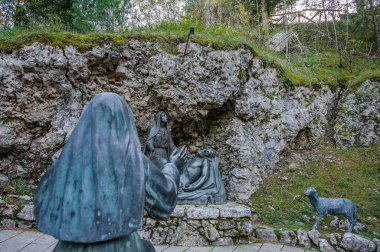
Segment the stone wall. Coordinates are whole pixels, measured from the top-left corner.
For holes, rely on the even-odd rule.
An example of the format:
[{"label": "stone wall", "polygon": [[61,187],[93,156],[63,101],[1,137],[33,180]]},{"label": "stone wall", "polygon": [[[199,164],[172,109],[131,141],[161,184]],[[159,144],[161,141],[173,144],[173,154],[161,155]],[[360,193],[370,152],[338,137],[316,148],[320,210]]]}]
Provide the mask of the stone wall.
[{"label": "stone wall", "polygon": [[300,230],[286,230],[260,229],[256,229],[255,232],[257,238],[265,241],[278,242],[289,245],[302,247],[306,249],[312,249],[316,247],[322,252],[350,251],[355,252],[361,252],[365,251],[370,252],[380,251],[380,241],[376,239],[371,240],[352,233],[337,233],[323,234],[323,235],[316,230],[307,231],[299,229]]},{"label": "stone wall", "polygon": [[[140,138],[143,143],[156,111],[165,110],[169,112],[173,139],[177,145],[188,145],[192,154],[204,146],[215,147],[229,200],[249,204],[249,198],[258,188],[263,179],[271,173],[273,167],[279,160],[282,152],[302,136],[304,140],[302,144],[307,145],[325,135],[329,115],[335,103],[335,96],[327,86],[317,91],[306,87],[285,88],[279,79],[276,69],[265,67],[248,49],[218,50],[191,43],[187,55],[183,57],[184,44],[179,44],[175,54],[164,51],[159,43],[132,40],[123,45],[103,45],[81,53],[71,46],[61,49],[36,43],[7,54],[0,55],[0,172],[11,178],[28,176],[30,184],[36,184],[36,180],[58,155],[87,102],[99,92],[112,91],[126,98],[133,111]],[[370,139],[377,140],[379,135],[378,120],[372,120],[367,129],[373,128]],[[338,135],[343,132],[337,128]],[[343,141],[336,137],[338,143]]]},{"label": "stone wall", "polygon": [[[242,242],[247,242],[252,235],[254,230],[251,220],[251,211],[249,207],[231,202],[226,203],[228,204],[218,205],[199,206],[191,205],[177,205],[175,209],[168,220],[159,220],[151,218],[145,213],[144,224],[139,232],[140,236],[156,245],[165,244],[185,246],[224,245],[230,245]],[[0,199],[0,210],[2,213],[1,225],[7,228],[21,228],[25,229],[32,228],[36,228],[36,221],[33,213],[34,207],[31,197],[25,195],[23,196],[11,195],[7,197],[8,203]]]},{"label": "stone wall", "polygon": [[[302,247],[309,249],[318,248],[322,251],[326,251],[330,252],[337,251],[365,251],[374,252],[380,250],[380,241],[377,239],[371,239],[350,233],[341,233],[348,228],[347,220],[344,221],[345,225],[339,227],[335,224],[331,226],[336,228],[335,233],[322,234],[315,230],[307,231],[299,229],[297,230],[278,230],[260,227],[255,225],[250,208],[246,206],[231,202],[221,205],[193,206],[195,205],[177,205],[177,206],[169,219],[165,221],[153,219],[145,215],[143,228],[139,231],[140,236],[156,245],[162,244],[184,246],[223,246],[237,244],[241,244],[258,241],[266,241]],[[35,218],[33,214],[33,205],[31,197],[24,195],[25,196],[7,195],[7,201],[13,201],[7,204],[4,200],[0,200],[0,210],[3,216],[1,225],[7,228],[14,228],[16,227],[26,229],[35,227]],[[354,229],[356,230],[362,228],[359,222]],[[335,222],[339,218],[335,218]]]},{"label": "stone wall", "polygon": [[249,207],[231,202],[226,203],[228,204],[218,205],[199,206],[189,205],[177,205],[169,220],[165,221],[161,221],[145,217],[143,229],[139,231],[140,235],[145,239],[150,240],[154,245],[166,244],[184,246],[228,245],[235,244],[241,242],[247,242],[252,235],[253,231],[253,225],[251,222],[251,211]]}]

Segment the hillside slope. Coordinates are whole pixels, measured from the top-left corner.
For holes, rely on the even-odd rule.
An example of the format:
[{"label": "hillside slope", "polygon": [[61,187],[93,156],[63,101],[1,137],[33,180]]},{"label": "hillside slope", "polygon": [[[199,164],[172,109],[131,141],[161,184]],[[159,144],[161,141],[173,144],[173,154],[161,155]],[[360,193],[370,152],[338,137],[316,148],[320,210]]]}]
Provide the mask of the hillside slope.
[{"label": "hillside slope", "polygon": [[[371,147],[363,148],[353,148],[347,151],[338,150],[329,143],[322,143],[316,149],[292,152],[288,152],[276,167],[273,175],[265,180],[262,187],[250,198],[261,223],[279,228],[306,229],[311,229],[316,213],[303,193],[307,187],[312,186],[316,188],[320,197],[342,197],[350,199],[357,205],[358,221],[365,224],[366,228],[358,233],[372,237],[380,237],[380,186],[379,182],[380,172],[380,142]],[[319,230],[334,232],[336,228],[329,226],[333,216],[328,216],[319,224]],[[339,218],[344,221],[344,216]]]}]

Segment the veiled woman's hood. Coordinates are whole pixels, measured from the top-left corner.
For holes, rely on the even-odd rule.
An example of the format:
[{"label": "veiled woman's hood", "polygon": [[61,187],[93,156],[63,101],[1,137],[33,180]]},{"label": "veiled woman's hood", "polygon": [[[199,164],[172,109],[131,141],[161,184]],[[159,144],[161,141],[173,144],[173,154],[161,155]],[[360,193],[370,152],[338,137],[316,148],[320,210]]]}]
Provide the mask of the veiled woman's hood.
[{"label": "veiled woman's hood", "polygon": [[102,93],[93,98],[81,116],[69,139],[65,145],[59,158],[48,170],[41,180],[35,198],[35,213],[38,229],[61,240],[86,243],[103,241],[126,235],[136,230],[140,227],[143,216],[145,193],[145,182],[143,157],[132,113],[124,99],[114,93]]},{"label": "veiled woman's hood", "polygon": [[150,131],[149,132],[147,139],[147,141],[154,137],[158,132],[160,128],[161,122],[161,118],[162,114],[167,113],[163,111],[160,111],[156,114],[154,124]]}]

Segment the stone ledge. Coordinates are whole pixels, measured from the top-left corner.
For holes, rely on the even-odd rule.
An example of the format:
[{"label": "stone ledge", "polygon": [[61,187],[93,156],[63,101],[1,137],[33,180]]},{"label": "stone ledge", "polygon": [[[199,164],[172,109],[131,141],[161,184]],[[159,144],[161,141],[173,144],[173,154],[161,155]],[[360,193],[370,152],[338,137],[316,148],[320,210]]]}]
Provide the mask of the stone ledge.
[{"label": "stone ledge", "polygon": [[172,218],[183,218],[200,220],[201,219],[207,219],[230,218],[240,218],[251,217],[251,211],[249,207],[244,205],[239,204],[234,202],[227,202],[226,204],[218,205],[177,205],[172,214],[171,215]]},{"label": "stone ledge", "polygon": [[251,222],[251,217],[252,213],[249,207],[244,205],[238,204],[234,202],[229,202],[221,205],[177,205],[169,219],[165,221],[161,220],[155,220],[148,217],[145,218],[144,225],[139,231],[140,235],[143,239],[150,240],[154,245],[166,244],[184,246],[228,245],[236,244],[243,241],[247,243],[254,230],[253,224]]}]

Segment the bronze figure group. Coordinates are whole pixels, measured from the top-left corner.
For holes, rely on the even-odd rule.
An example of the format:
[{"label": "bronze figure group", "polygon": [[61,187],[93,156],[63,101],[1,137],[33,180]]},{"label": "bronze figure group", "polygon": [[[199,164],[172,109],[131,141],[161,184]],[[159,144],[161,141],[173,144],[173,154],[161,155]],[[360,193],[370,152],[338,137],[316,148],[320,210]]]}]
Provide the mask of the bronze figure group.
[{"label": "bronze figure group", "polygon": [[[204,148],[193,158],[187,157],[187,160],[182,167],[178,167],[180,172],[180,180],[178,196],[178,204],[223,204],[227,202],[226,194],[224,186],[218,167],[218,163],[215,156],[215,151],[211,148]],[[158,167],[162,167],[168,162],[168,158],[177,148],[174,143],[167,125],[168,121],[168,113],[161,111],[156,114],[153,126],[149,130],[144,149],[145,155],[150,158],[153,163]]]}]

